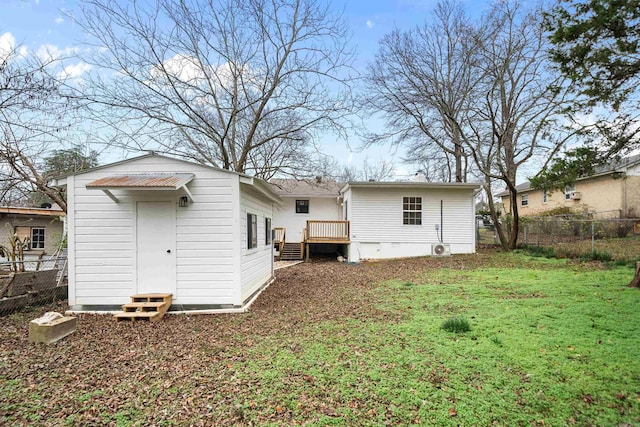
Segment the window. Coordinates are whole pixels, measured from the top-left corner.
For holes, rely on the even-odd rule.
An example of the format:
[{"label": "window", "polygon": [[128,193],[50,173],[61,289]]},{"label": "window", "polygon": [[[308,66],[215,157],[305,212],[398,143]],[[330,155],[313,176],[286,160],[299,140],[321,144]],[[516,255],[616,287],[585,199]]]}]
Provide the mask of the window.
[{"label": "window", "polygon": [[565,200],[570,200],[573,193],[575,193],[575,185],[570,185],[572,186],[566,186],[565,189]]},{"label": "window", "polygon": [[308,199],[306,200],[296,200],[296,213],[308,214],[309,212],[309,201]]},{"label": "window", "polygon": [[422,211],[422,197],[403,197],[403,224],[408,225],[421,225]]},{"label": "window", "polygon": [[36,249],[37,250],[45,250],[45,227],[39,227],[17,226],[14,230],[15,236],[24,244],[23,249],[26,250]]},{"label": "window", "polygon": [[546,190],[543,190],[542,198],[542,202],[545,203],[547,203],[548,198],[548,194]]},{"label": "window", "polygon": [[521,206],[528,206],[528,194],[524,194],[522,195],[521,196]]},{"label": "window", "polygon": [[254,214],[247,213],[247,249],[257,248],[257,216]]},{"label": "window", "polygon": [[271,218],[265,218],[265,245],[270,245],[272,242],[272,235]]},{"label": "window", "polygon": [[43,228],[32,228],[31,247],[33,249],[44,249],[45,247],[45,229]]}]

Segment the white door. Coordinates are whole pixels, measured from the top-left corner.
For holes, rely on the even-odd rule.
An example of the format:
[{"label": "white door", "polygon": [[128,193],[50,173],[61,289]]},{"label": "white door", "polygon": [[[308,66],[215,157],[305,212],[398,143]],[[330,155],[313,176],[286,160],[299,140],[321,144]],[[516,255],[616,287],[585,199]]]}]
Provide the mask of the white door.
[{"label": "white door", "polygon": [[137,293],[174,293],[175,283],[175,266],[176,262],[175,249],[175,208],[173,202],[137,202],[137,220],[136,224],[137,236]]}]

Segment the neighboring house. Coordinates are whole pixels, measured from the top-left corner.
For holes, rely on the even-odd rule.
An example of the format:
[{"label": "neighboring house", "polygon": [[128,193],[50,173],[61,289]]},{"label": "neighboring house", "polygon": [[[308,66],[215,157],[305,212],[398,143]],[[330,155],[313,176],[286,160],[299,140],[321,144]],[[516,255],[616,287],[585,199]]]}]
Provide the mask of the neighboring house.
[{"label": "neighboring house", "polygon": [[[386,182],[352,182],[345,184],[314,182],[291,182],[286,186],[279,182],[279,195],[284,201],[279,210],[274,211],[274,227],[286,229],[286,242],[310,249],[331,245],[353,262],[369,259],[374,259],[475,252],[476,235],[475,216],[475,193],[479,188],[479,184],[463,183]],[[309,207],[308,212],[300,207]]]},{"label": "neighboring house", "polygon": [[242,308],[246,306],[258,292],[273,280],[273,249],[271,239],[271,227],[274,205],[281,203],[280,199],[265,182],[242,174],[153,154],[143,156],[83,171],[59,181],[57,185],[66,185],[68,202],[69,304],[72,310],[111,309],[128,302],[131,295],[139,293],[172,293],[174,309]]},{"label": "neighboring house", "polygon": [[[548,211],[560,208],[570,208],[575,214],[588,213],[595,214],[600,217],[619,218],[640,216],[640,155],[636,155],[608,165],[598,167],[593,175],[577,179],[575,185],[566,188],[562,191],[545,191],[532,189],[528,181],[516,187],[517,191],[518,212],[522,216],[533,216]],[[498,194],[502,200],[504,213],[512,212],[508,190]]]},{"label": "neighboring house", "polygon": [[[61,247],[64,233],[64,222],[65,212],[57,208],[4,207],[0,207],[0,245],[9,248],[11,244],[11,238],[15,235],[22,241],[27,243],[23,246],[25,260],[34,260],[41,256],[52,255]],[[0,260],[7,261],[3,257]]]}]

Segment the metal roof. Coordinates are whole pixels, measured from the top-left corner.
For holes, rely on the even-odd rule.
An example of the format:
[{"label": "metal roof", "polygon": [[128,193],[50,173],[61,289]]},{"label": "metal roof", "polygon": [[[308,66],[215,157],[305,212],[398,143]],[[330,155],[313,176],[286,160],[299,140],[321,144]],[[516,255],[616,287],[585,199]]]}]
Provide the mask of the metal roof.
[{"label": "metal roof", "polygon": [[193,173],[173,173],[171,174],[132,174],[112,176],[101,178],[91,182],[85,186],[88,188],[97,189],[111,189],[115,188],[130,189],[171,189],[175,190],[185,185],[195,178]]}]

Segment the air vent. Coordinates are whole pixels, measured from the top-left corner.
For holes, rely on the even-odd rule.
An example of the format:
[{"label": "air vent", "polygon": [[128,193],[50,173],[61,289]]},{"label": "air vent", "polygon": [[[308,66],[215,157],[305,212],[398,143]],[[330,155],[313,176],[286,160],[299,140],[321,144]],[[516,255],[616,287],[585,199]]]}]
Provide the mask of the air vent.
[{"label": "air vent", "polygon": [[451,254],[450,251],[450,244],[439,243],[437,244],[433,244],[432,247],[432,255],[435,256],[448,256]]}]

